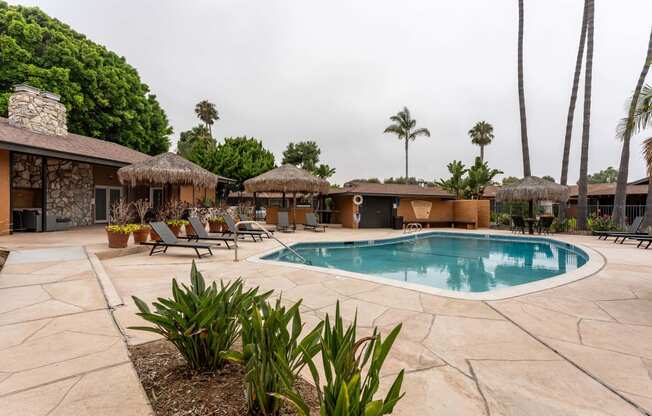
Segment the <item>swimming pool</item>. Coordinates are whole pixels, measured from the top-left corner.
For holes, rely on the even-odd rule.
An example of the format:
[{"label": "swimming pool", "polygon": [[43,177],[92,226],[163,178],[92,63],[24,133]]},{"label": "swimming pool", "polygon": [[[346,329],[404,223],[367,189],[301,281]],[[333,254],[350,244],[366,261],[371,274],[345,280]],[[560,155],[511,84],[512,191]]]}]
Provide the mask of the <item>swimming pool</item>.
[{"label": "swimming pool", "polygon": [[340,270],[404,283],[412,287],[416,285],[456,292],[480,293],[527,284],[573,272],[585,264],[589,257],[585,251],[573,245],[546,238],[453,233],[445,232],[431,232],[382,240],[311,243],[298,243],[291,247],[306,260],[300,258],[287,249],[278,250],[262,257],[263,260],[271,260]]}]

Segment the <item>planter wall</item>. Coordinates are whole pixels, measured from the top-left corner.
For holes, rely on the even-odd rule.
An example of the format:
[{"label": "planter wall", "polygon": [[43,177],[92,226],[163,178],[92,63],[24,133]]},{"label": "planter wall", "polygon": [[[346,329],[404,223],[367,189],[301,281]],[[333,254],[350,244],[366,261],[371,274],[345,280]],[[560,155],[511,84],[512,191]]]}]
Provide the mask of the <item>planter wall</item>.
[{"label": "planter wall", "polygon": [[212,233],[221,233],[225,231],[226,226],[224,223],[220,222],[209,222],[209,231]]}]

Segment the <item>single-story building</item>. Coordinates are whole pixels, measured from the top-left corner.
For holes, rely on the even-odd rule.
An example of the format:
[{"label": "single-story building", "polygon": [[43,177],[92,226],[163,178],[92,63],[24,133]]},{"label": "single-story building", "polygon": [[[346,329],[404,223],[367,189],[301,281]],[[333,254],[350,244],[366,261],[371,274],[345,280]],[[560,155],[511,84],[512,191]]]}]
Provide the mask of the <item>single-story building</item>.
[{"label": "single-story building", "polygon": [[[66,109],[57,95],[24,85],[18,85],[10,97],[8,105],[8,118],[0,118],[0,235],[15,231],[48,231],[108,222],[111,204],[127,195],[128,188],[119,182],[117,170],[124,166],[149,160],[150,156],[112,142],[70,133],[67,129]],[[162,186],[148,186],[138,190],[137,197],[146,197],[151,201],[160,201],[163,196]],[[181,200],[186,196],[194,193],[181,186],[169,191],[169,197]]]},{"label": "single-story building", "polygon": [[374,228],[395,227],[395,218],[402,217],[404,223],[416,222],[426,226],[461,226],[473,228],[489,227],[489,201],[475,200],[456,200],[455,196],[439,187],[435,186],[410,185],[406,184],[385,184],[362,182],[348,182],[341,188],[332,188],[329,193],[334,203],[333,210],[337,215],[337,221],[345,227],[354,228]]}]

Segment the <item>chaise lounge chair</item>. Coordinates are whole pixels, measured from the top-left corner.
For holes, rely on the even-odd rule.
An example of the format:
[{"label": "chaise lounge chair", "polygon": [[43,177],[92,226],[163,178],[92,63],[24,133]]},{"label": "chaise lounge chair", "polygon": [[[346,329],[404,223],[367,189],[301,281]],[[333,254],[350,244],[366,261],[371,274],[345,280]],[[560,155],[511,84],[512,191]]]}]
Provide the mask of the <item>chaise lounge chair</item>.
[{"label": "chaise lounge chair", "polygon": [[[253,224],[249,223],[247,223],[243,225],[245,230],[248,231],[254,231],[258,232],[262,230],[255,228],[254,228]],[[269,234],[265,235],[263,232],[262,236],[265,237],[265,236],[269,238],[270,233],[272,236],[276,228],[267,226],[263,228],[269,233]],[[252,221],[251,217],[249,217],[245,215],[240,215],[241,220],[244,221]]]},{"label": "chaise lounge chair", "polygon": [[318,223],[317,220],[316,215],[313,213],[306,213],[305,215],[305,219],[306,221],[304,225],[304,229],[308,229],[312,230],[316,232],[321,231],[325,233],[326,229],[325,225]]},{"label": "chaise lounge chair", "polygon": [[615,237],[614,243],[616,243],[620,240],[621,244],[629,238],[634,238],[640,236],[645,236],[645,233],[640,232],[640,228],[643,221],[643,217],[636,217],[632,223],[628,228],[627,231],[612,231],[596,232],[593,234],[597,234],[599,239],[603,239],[606,240],[610,237]]},{"label": "chaise lounge chair", "polygon": [[[199,259],[200,258],[209,255],[213,255],[210,245],[193,241],[179,241],[177,238],[167,225],[163,222],[151,222],[150,225],[159,236],[160,240],[152,242],[142,242],[141,245],[151,245],[152,248],[149,255],[161,253],[166,253],[169,247],[180,247],[194,249]],[[200,254],[199,249],[207,250],[209,253]]]},{"label": "chaise lounge chair", "polygon": [[199,218],[195,217],[189,217],[189,221],[195,233],[194,235],[188,235],[187,237],[189,241],[200,241],[198,240],[213,241],[224,242],[228,250],[230,247],[229,242],[236,244],[235,238],[218,235],[214,233],[212,234],[208,233]]},{"label": "chaise lounge chair", "polygon": [[648,249],[652,244],[652,235],[646,235],[648,236],[643,236],[635,237],[636,240],[639,241],[637,247],[642,247],[643,243],[647,242],[647,244],[644,249]]},{"label": "chaise lounge chair", "polygon": [[224,216],[225,223],[227,224],[228,230],[222,233],[224,235],[235,236],[239,235],[246,236],[251,236],[254,241],[259,241],[255,238],[258,237],[262,242],[262,236],[264,235],[269,237],[270,233],[265,230],[238,230],[234,219],[230,215],[226,214]]},{"label": "chaise lounge chair", "polygon": [[288,212],[278,212],[278,217],[277,230],[281,232],[295,232],[294,227],[290,226]]}]

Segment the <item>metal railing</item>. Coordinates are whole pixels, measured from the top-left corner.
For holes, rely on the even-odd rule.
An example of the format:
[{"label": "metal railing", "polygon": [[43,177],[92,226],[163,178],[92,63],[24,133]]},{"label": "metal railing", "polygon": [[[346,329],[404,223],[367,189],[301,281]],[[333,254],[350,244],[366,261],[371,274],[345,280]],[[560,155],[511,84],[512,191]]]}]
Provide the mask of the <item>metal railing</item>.
[{"label": "metal railing", "polygon": [[[517,204],[519,203],[505,204],[495,203],[493,212],[498,214],[523,215],[527,212],[527,204]],[[589,216],[611,216],[615,207],[611,204],[589,204],[587,207]],[[634,218],[645,215],[646,205],[625,205],[625,211],[626,221],[629,225]],[[572,212],[577,210],[576,206],[574,205],[568,209]],[[555,216],[557,212],[557,207],[555,207]]]},{"label": "metal railing", "polygon": [[236,241],[235,246],[235,256],[234,261],[239,261],[238,256],[238,244],[237,244],[239,225],[253,224],[258,227],[269,239],[273,239],[300,259],[304,262],[304,264],[310,265],[311,263],[302,256],[295,250],[278,239],[261,224],[256,221],[247,220],[245,221],[240,221],[235,224],[236,237],[235,238]]}]

